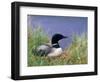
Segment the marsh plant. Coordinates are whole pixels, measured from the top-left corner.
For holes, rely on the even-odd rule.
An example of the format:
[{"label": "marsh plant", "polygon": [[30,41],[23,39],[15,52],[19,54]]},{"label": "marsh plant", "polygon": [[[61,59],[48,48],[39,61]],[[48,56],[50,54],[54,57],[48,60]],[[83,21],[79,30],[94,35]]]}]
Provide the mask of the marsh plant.
[{"label": "marsh plant", "polygon": [[72,43],[68,49],[66,49],[66,50],[70,57],[68,61],[66,62],[69,64],[87,64],[88,51],[87,50],[87,37],[86,33],[82,33],[84,34],[81,34],[81,36],[75,35],[73,37]]},{"label": "marsh plant", "polygon": [[55,57],[50,57],[42,56],[42,57],[37,55],[37,52],[35,52],[36,48],[40,45],[47,43],[51,42],[50,41],[50,38],[49,38],[47,33],[41,28],[43,27],[38,26],[40,27],[37,27],[33,29],[30,26],[28,29],[28,66],[44,66],[59,65],[69,65],[82,64],[86,64],[88,63],[87,60],[88,62],[87,58],[88,60],[87,56],[88,58],[87,43],[87,37],[86,33],[81,34],[80,36],[75,34],[74,35],[73,33],[72,42],[68,48],[65,48],[61,56]]}]

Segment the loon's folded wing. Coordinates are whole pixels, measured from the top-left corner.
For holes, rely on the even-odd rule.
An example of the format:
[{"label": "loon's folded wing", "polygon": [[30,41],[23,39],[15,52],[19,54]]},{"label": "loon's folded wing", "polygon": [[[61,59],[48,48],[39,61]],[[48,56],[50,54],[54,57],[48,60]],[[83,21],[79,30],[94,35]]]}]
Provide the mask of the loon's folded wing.
[{"label": "loon's folded wing", "polygon": [[38,55],[43,56],[49,55],[47,54],[51,52],[51,46],[47,45],[42,45],[37,48]]}]

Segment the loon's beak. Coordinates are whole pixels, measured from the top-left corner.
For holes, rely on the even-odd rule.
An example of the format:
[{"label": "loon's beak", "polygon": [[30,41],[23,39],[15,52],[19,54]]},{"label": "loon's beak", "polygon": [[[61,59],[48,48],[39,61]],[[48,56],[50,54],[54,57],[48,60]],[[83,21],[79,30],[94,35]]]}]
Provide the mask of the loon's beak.
[{"label": "loon's beak", "polygon": [[69,38],[66,36],[62,37],[65,38]]}]

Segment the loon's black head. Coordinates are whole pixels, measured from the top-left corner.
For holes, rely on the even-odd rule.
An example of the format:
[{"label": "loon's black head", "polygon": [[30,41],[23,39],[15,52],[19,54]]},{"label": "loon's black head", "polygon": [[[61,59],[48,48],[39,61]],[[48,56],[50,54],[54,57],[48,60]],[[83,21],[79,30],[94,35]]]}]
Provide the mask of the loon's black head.
[{"label": "loon's black head", "polygon": [[65,38],[69,38],[68,37],[60,34],[55,34],[54,36],[53,34],[52,41],[52,45],[59,47],[58,41]]}]

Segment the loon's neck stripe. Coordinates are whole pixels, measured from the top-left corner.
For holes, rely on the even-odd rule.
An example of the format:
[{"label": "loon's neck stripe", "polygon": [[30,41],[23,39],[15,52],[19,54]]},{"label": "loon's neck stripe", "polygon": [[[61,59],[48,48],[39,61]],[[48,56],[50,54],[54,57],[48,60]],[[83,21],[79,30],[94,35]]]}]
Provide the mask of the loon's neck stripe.
[{"label": "loon's neck stripe", "polygon": [[58,45],[58,43],[54,43],[56,44],[52,44],[53,46]]},{"label": "loon's neck stripe", "polygon": [[57,43],[53,44],[52,43],[52,47],[56,48],[60,48],[59,44]]}]

